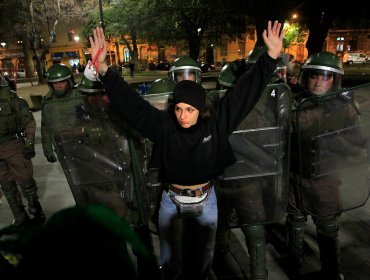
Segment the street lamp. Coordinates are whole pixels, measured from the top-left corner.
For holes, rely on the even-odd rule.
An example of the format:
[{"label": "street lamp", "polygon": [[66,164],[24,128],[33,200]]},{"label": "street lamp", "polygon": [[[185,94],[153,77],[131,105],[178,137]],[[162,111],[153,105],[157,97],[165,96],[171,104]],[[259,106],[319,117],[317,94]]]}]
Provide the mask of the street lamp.
[{"label": "street lamp", "polygon": [[104,29],[105,28],[104,23],[103,13],[102,0],[99,0],[99,7],[100,21],[101,27]]},{"label": "street lamp", "polygon": [[294,15],[293,13],[291,18],[293,23],[294,22],[297,20],[298,16],[295,12]]},{"label": "street lamp", "polygon": [[80,49],[78,45],[78,43],[80,39],[80,37],[76,35],[75,37],[74,35],[74,39],[76,42],[77,48],[78,62],[79,64],[80,62]]},{"label": "street lamp", "polygon": [[2,42],[0,43],[3,48],[5,48],[6,44],[5,42]]}]

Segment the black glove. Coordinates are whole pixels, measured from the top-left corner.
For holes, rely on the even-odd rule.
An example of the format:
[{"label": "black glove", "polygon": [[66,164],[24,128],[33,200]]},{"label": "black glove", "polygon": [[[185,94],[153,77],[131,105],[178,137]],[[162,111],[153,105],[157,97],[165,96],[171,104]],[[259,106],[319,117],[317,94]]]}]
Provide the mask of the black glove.
[{"label": "black glove", "polygon": [[34,157],[35,157],[35,153],[34,144],[30,141],[26,141],[23,151],[23,156],[25,159],[30,160]]},{"label": "black glove", "polygon": [[54,154],[49,154],[51,155],[45,155],[46,158],[48,162],[54,163],[57,162],[57,159]]}]

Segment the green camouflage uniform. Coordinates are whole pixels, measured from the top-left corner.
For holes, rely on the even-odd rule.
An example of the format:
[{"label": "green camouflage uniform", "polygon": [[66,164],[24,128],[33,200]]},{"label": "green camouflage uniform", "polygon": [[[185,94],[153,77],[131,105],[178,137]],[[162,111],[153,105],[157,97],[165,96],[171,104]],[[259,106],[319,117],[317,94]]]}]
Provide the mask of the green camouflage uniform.
[{"label": "green camouflage uniform", "polygon": [[25,225],[29,223],[29,217],[24,207],[19,189],[18,191],[18,184],[23,195],[27,199],[29,213],[33,218],[34,224],[42,224],[45,220],[45,216],[38,200],[37,187],[33,175],[33,168],[31,158],[35,156],[34,147],[36,124],[35,120],[28,106],[27,102],[17,96],[15,92],[10,90],[6,83],[0,84],[0,182],[1,188],[7,200],[15,218],[14,225]]}]

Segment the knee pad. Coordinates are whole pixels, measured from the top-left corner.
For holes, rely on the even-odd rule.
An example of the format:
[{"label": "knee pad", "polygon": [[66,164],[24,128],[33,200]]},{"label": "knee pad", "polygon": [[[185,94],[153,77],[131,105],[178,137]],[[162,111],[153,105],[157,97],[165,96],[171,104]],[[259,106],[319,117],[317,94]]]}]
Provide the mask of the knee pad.
[{"label": "knee pad", "polygon": [[15,182],[13,181],[9,181],[11,182],[0,182],[1,188],[2,189],[4,193],[9,192],[15,191],[14,190],[17,186]]},{"label": "knee pad", "polygon": [[245,226],[241,227],[241,229],[247,239],[247,240],[251,240],[264,239],[266,234],[265,235],[265,230],[264,225],[255,225],[251,226]]},{"label": "knee pad", "polygon": [[32,177],[30,180],[24,183],[19,184],[23,195],[28,199],[29,198],[33,199],[37,199],[37,188],[35,180]]},{"label": "knee pad", "polygon": [[287,218],[287,222],[296,223],[306,223],[307,219],[307,216],[300,214],[288,214]]},{"label": "knee pad", "polygon": [[320,218],[314,218],[314,223],[316,224],[318,233],[321,234],[325,235],[329,237],[336,237],[338,233],[339,229],[339,226],[337,221],[336,216],[328,216],[330,217]]}]

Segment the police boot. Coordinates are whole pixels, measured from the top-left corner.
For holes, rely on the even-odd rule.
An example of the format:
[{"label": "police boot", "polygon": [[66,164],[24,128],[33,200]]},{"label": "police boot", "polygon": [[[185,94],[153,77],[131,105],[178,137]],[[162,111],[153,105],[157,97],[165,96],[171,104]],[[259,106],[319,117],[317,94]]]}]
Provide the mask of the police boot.
[{"label": "police boot", "polygon": [[23,196],[27,199],[28,203],[28,210],[29,212],[33,217],[32,221],[34,225],[40,225],[44,223],[46,218],[38,199],[37,192],[37,187],[35,182],[33,178],[31,178],[31,180],[25,183],[21,184],[20,185],[22,192]]},{"label": "police boot", "polygon": [[145,247],[149,250],[149,254],[145,257],[135,250],[133,252],[137,259],[138,280],[144,280],[149,279],[156,280],[160,280],[160,271],[159,266],[157,263],[156,257],[154,251],[154,247],[152,242],[150,230],[147,226],[140,226],[134,228],[135,233],[139,236]]},{"label": "police boot", "polygon": [[1,187],[4,194],[8,202],[10,208],[14,216],[13,225],[19,226],[23,226],[28,225],[30,220],[26,211],[25,211],[21,196],[16,184],[14,181],[10,181],[12,182],[1,182]]},{"label": "police boot", "polygon": [[305,230],[305,224],[307,220],[306,216],[298,214],[289,214],[287,217],[287,223],[286,221],[287,229],[287,240],[289,260],[291,264],[295,266],[295,268],[299,268],[303,263],[303,249]]},{"label": "police boot", "polygon": [[339,244],[338,235],[339,227],[335,218],[333,217],[326,219],[322,219],[315,221],[317,228],[317,236],[318,244],[320,252],[321,270],[320,274],[320,279],[331,280],[343,280],[344,278],[340,271],[339,252]]},{"label": "police boot", "polygon": [[252,226],[245,226],[241,228],[245,236],[247,245],[250,258],[250,280],[263,280],[267,279],[266,260],[266,241],[265,230],[263,225],[256,225]]}]

